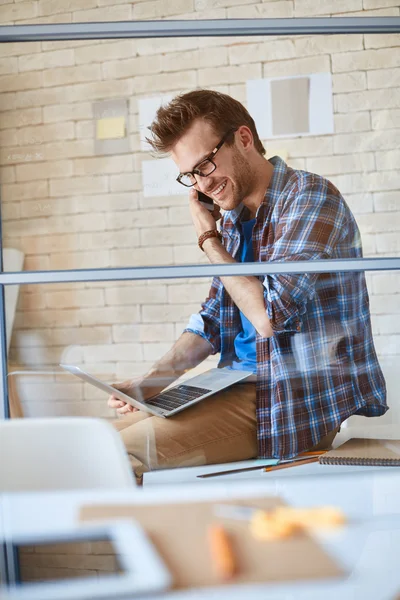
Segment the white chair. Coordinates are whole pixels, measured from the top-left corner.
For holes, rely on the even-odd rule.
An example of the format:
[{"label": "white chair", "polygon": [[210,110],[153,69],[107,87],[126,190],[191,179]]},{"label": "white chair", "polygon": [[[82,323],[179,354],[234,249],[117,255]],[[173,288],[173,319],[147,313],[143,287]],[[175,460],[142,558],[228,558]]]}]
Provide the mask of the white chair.
[{"label": "white chair", "polygon": [[121,438],[111,425],[104,420],[84,417],[70,417],[64,418],[20,419],[0,421],[0,492],[114,488],[131,487],[135,486],[135,479]]}]

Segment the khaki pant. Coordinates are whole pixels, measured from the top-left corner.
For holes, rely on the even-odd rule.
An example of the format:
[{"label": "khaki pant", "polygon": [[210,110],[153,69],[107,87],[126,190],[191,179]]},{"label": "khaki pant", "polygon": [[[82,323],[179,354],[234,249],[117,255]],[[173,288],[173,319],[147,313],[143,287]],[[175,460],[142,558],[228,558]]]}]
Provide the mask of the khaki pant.
[{"label": "khaki pant", "polygon": [[[157,469],[194,466],[247,460],[257,458],[256,383],[239,383],[216,394],[170,418],[166,419],[140,411],[126,414],[112,423],[120,433],[136,476],[139,480],[144,472]],[[330,447],[337,432],[337,429],[326,436],[314,449],[321,449]]]}]

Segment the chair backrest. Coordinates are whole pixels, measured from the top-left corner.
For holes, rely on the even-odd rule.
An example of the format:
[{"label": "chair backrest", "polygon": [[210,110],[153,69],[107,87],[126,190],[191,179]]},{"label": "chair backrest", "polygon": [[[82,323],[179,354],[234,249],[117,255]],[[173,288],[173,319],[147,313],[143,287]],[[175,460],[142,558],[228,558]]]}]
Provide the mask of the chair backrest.
[{"label": "chair backrest", "polygon": [[117,431],[106,420],[84,417],[58,417],[60,418],[17,419],[0,421],[0,491],[22,491],[134,487],[136,484],[124,445]]}]

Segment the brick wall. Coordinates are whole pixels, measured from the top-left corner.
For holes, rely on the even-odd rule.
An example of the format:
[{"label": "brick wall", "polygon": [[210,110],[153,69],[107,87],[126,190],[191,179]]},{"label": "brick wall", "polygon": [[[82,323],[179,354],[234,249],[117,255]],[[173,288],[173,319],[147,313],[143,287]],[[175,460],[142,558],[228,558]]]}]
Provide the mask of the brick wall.
[{"label": "brick wall", "polygon": [[[269,156],[277,147],[286,150],[290,166],[312,170],[330,178],[344,194],[360,225],[365,256],[391,256],[400,253],[400,237],[398,129],[400,125],[400,35],[321,36],[236,38],[194,38],[56,42],[2,44],[0,50],[0,163],[4,244],[25,251],[25,270],[197,263],[206,259],[197,248],[184,197],[143,198],[140,163],[150,155],[140,150],[138,127],[138,99],[165,92],[174,94],[202,86],[226,92],[246,104],[245,83],[247,79],[331,71],[333,79],[335,134],[265,142]],[[78,363],[108,380],[118,380],[143,371],[164,353],[180,333],[188,315],[196,310],[208,291],[208,280],[189,280],[40,285],[21,287],[10,353],[11,368],[37,372],[15,376],[27,416],[86,414],[110,417],[103,393],[55,370],[59,361]],[[257,3],[251,0],[146,0],[133,3],[105,0],[35,0],[1,4],[1,24],[153,19],[176,19],[331,16],[400,16],[399,3],[391,0],[271,0]],[[400,276],[396,273],[368,273],[376,346],[384,362],[397,363],[400,345]],[[111,156],[93,156],[93,102],[111,98],[129,99],[129,133],[131,153]]]}]

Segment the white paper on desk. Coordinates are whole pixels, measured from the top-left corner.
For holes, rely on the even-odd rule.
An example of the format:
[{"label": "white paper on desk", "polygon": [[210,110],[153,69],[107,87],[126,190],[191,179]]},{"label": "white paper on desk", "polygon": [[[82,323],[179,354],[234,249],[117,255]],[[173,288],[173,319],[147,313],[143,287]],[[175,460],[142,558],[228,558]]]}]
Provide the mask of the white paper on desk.
[{"label": "white paper on desk", "polygon": [[138,103],[139,113],[139,129],[141,150],[146,151],[151,150],[151,146],[145,141],[145,137],[150,137],[150,132],[149,127],[155,118],[158,108],[170,102],[174,96],[170,95],[162,95],[148,98],[139,99]]},{"label": "white paper on desk", "polygon": [[[269,139],[290,138],[334,133],[333,105],[332,94],[332,79],[330,73],[317,73],[313,74],[290,77],[269,78],[246,81],[247,95],[247,108],[254,120],[261,139]],[[308,111],[308,126],[305,121],[305,130],[282,135],[274,135],[273,118],[274,110],[271,89],[271,82],[287,79],[298,79],[303,80],[309,78]]]},{"label": "white paper on desk", "polygon": [[183,195],[189,197],[189,189],[175,181],[178,174],[178,170],[172,159],[168,158],[151,160],[142,161],[142,170],[143,192],[145,198],[175,195]]}]

